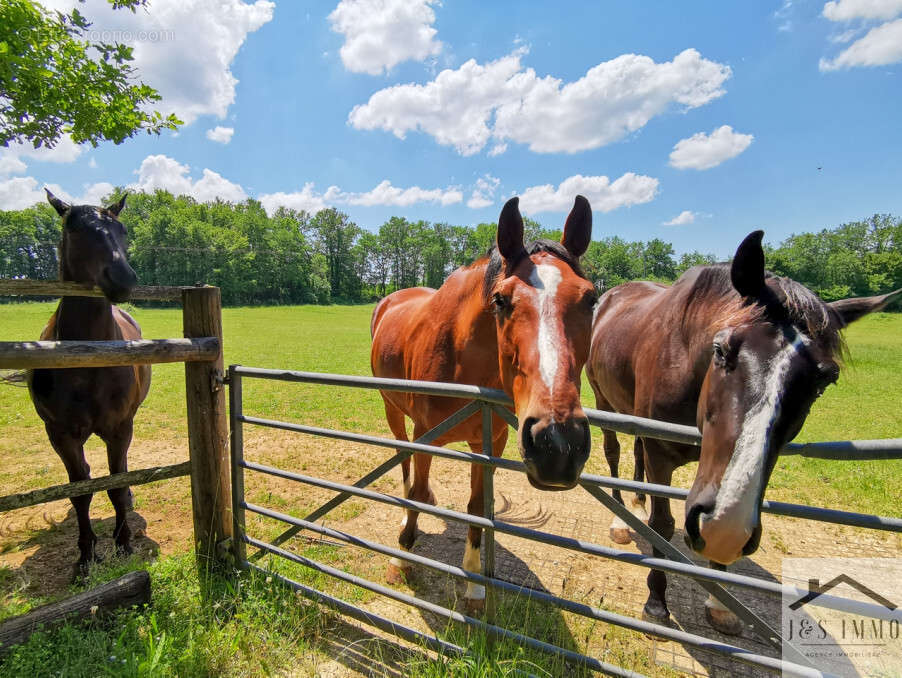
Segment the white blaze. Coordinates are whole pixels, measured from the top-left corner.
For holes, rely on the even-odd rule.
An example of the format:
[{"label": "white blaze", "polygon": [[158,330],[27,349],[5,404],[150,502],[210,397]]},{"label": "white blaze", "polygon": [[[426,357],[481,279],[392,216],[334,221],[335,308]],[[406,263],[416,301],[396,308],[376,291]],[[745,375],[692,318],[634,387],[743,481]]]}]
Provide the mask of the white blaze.
[{"label": "white blaze", "polygon": [[702,516],[702,521],[728,519],[737,523],[737,528],[746,530],[750,536],[754,528],[754,516],[756,503],[761,493],[768,445],[773,426],[780,413],[781,406],[782,388],[793,357],[805,346],[810,343],[810,339],[800,332],[794,331],[794,337],[769,362],[764,380],[764,392],[758,402],[747,412],[730,461],[723,475],[717,496],[713,513],[710,517]]},{"label": "white blaze", "polygon": [[551,392],[553,387],[559,363],[559,339],[555,319],[556,298],[557,288],[562,278],[559,269],[555,266],[547,264],[536,265],[530,277],[530,283],[536,289],[539,320],[537,343],[539,358],[539,369],[543,380]]}]

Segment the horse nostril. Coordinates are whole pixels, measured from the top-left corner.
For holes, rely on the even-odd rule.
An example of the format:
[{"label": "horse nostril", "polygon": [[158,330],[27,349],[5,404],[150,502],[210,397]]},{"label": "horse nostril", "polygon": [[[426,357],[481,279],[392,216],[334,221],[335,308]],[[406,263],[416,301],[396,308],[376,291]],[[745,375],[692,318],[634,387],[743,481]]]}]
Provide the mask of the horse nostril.
[{"label": "horse nostril", "polygon": [[534,427],[539,423],[539,419],[534,417],[529,417],[524,420],[522,431],[523,450],[528,452],[533,450],[535,447],[535,435],[533,431]]},{"label": "horse nostril", "polygon": [[713,506],[709,506],[699,503],[691,505],[686,515],[685,526],[686,535],[685,540],[689,547],[698,552],[703,550],[705,546],[705,542],[700,533],[699,519],[702,514],[709,514],[713,510]]}]

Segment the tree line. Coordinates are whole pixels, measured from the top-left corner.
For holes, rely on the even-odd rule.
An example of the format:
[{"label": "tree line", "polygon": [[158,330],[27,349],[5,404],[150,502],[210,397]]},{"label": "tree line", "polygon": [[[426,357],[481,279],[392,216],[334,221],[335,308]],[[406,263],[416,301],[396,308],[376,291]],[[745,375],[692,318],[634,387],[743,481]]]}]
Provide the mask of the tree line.
[{"label": "tree line", "polygon": [[[132,194],[120,217],[129,232],[130,261],[143,285],[190,285],[200,282],[221,287],[224,303],[231,305],[356,303],[374,300],[400,288],[422,285],[437,288],[451,271],[482,256],[495,241],[496,223],[463,226],[392,217],[373,232],[361,228],[334,207],[312,214],[282,207],[269,216],[258,201],[200,203],[191,198],[160,191]],[[828,300],[857,295],[879,294],[902,286],[902,219],[877,214],[869,219],[811,233],[792,236],[778,246],[765,248],[769,269],[800,281]],[[581,262],[586,272],[601,290],[634,279],[672,281],[691,266],[715,262],[713,255],[696,252],[676,256],[672,244],[662,240],[628,241],[614,235],[591,243]],[[0,211],[0,278],[56,279],[58,266],[56,246],[60,237],[60,220],[50,205],[40,204],[20,211]],[[528,217],[525,221],[526,238],[560,239],[561,231],[546,229]]]}]

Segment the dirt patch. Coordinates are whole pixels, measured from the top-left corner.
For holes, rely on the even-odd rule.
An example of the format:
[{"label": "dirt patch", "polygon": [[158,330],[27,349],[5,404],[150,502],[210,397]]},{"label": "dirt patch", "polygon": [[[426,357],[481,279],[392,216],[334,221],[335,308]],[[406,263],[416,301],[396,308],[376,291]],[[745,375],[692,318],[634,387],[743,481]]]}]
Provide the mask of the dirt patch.
[{"label": "dirt patch", "polygon": [[[637,618],[647,595],[645,569],[499,534],[496,538],[496,574],[504,580]],[[63,501],[4,514],[0,518],[0,561],[29,596],[46,597],[66,590],[76,553],[77,528],[69,502]],[[784,556],[900,556],[902,541],[898,535],[765,515],[762,548],[730,570],[778,581]],[[496,472],[496,511],[500,520],[614,548],[607,534],[612,515],[586,492],[542,493],[531,488],[521,473]],[[392,455],[393,450],[248,427],[245,437],[247,459],[349,484]],[[192,542],[190,488],[187,478],[136,487],[135,510],[129,518],[137,549],[148,559],[189,551]],[[301,675],[398,675],[396,658],[405,646],[350,621],[323,642],[335,644],[333,657],[299,669]],[[667,599],[677,627],[773,656],[773,650],[748,631],[740,640],[719,635],[705,623],[703,602],[707,594],[690,579],[671,576]],[[321,520],[325,525],[396,547],[402,511],[355,499],[344,504]],[[693,676],[759,675],[713,655],[627,633],[634,649],[651,657],[654,663]],[[245,494],[250,502],[293,515],[305,515],[333,494],[285,480],[247,473]],[[463,561],[466,527],[421,514],[415,552],[457,566]],[[563,613],[536,631],[546,639],[604,658],[611,643],[605,624],[588,625]],[[439,506],[464,511],[469,495],[469,470],[459,463],[436,458],[432,466],[432,486]],[[464,584],[419,567],[407,583],[395,589],[459,610]],[[431,634],[446,629],[445,619],[378,596],[368,596],[362,604],[366,609]],[[135,441],[128,457],[131,469],[173,463],[187,459],[187,441]],[[388,559],[353,547],[341,548],[341,568],[381,583]],[[41,458],[38,463],[59,465],[51,475],[23,466],[18,477],[30,486],[24,487],[7,478],[0,486],[2,495],[63,481],[61,465],[48,449],[49,460]],[[91,513],[102,552],[112,552],[113,510],[105,494],[95,496]],[[779,602],[740,591],[737,596],[766,619],[778,622]],[[270,540],[286,526],[249,514],[247,524],[250,535]],[[371,487],[390,494],[400,495],[400,471],[394,470]],[[95,475],[106,474],[105,453],[96,444],[87,453]],[[309,537],[288,542],[288,547],[296,551],[309,545]],[[650,553],[649,547],[641,541],[619,548]],[[677,526],[683,523],[682,502],[672,503]],[[677,530],[672,543],[686,553],[681,530]]]}]

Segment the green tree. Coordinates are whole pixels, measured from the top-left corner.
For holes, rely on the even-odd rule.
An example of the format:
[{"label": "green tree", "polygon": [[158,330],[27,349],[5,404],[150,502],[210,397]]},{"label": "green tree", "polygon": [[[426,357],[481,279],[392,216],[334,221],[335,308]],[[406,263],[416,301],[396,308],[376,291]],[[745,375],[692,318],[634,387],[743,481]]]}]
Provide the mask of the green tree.
[{"label": "green tree", "polygon": [[[176,129],[182,122],[173,114],[164,117],[159,111],[148,112],[145,106],[160,100],[160,95],[152,88],[142,83],[135,84],[135,69],[129,64],[133,59],[133,49],[124,45],[90,41],[86,37],[90,24],[76,8],[68,14],[48,11],[32,0],[3,0],[0,4],[0,145],[6,146],[14,142],[29,142],[36,146],[54,146],[63,134],[69,134],[76,143],[90,142],[95,145],[104,139],[119,143],[141,130],[158,134],[164,129]],[[144,0],[110,0],[114,7],[134,9],[144,4]]]}]

